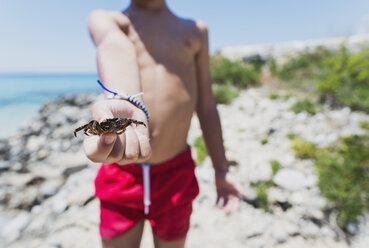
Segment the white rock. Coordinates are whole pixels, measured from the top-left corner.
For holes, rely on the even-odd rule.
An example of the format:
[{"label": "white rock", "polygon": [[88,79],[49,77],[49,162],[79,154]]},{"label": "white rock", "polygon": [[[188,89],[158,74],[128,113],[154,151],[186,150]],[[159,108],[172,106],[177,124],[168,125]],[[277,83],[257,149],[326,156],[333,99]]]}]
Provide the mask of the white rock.
[{"label": "white rock", "polygon": [[56,178],[54,179],[48,180],[41,185],[40,188],[40,193],[43,195],[47,197],[49,197],[56,194],[61,186],[62,186],[63,182],[64,181],[60,178]]},{"label": "white rock", "polygon": [[65,191],[61,191],[63,192],[59,192],[54,198],[53,196],[51,208],[54,213],[58,214],[62,213],[66,209],[68,205],[67,206],[67,201]]},{"label": "white rock", "polygon": [[268,190],[268,199],[271,203],[276,202],[286,202],[289,196],[289,192],[276,187],[273,187]]},{"label": "white rock", "polygon": [[8,241],[11,241],[17,239],[20,235],[21,233],[26,227],[29,223],[31,218],[29,213],[23,212],[16,216],[5,225],[2,227],[5,227],[1,229],[1,236]]},{"label": "white rock", "polygon": [[29,137],[27,142],[26,147],[29,151],[33,152],[37,151],[40,147],[41,144],[39,140],[38,136],[33,135]]},{"label": "white rock", "polygon": [[300,190],[306,187],[308,187],[312,185],[313,181],[311,178],[306,176],[301,172],[297,170],[288,168],[284,168],[280,170],[279,170],[276,175],[275,175],[273,180],[275,184],[287,190],[294,191]]},{"label": "white rock", "polygon": [[300,220],[299,222],[300,230],[301,235],[306,238],[315,238],[319,236],[320,234],[320,230],[318,226],[313,223],[309,221]]},{"label": "white rock", "polygon": [[269,224],[270,223],[263,221],[259,221],[261,222],[252,223],[252,225],[248,225],[250,226],[245,230],[244,229],[244,234],[246,237],[247,238],[251,238],[255,236],[263,234],[267,228]]},{"label": "white rock", "polygon": [[272,234],[271,234],[274,239],[275,239],[277,243],[283,243],[287,241],[287,232],[283,229],[285,228],[278,227],[274,227],[272,231]]}]

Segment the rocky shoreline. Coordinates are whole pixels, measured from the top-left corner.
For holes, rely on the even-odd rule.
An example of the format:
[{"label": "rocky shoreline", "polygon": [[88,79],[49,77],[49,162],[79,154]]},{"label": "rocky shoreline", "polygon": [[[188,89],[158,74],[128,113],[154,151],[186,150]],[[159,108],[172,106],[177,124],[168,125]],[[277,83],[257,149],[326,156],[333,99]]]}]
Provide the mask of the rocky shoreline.
[{"label": "rocky shoreline", "polygon": [[[240,210],[235,214],[227,215],[215,207],[215,194],[211,164],[208,158],[195,170],[200,186],[200,194],[194,203],[194,209],[187,247],[344,247],[367,248],[369,244],[369,226],[364,216],[358,225],[350,224],[345,232],[338,228],[334,220],[334,212],[327,212],[329,205],[321,195],[317,186],[317,178],[313,161],[296,159],[290,147],[292,142],[285,136],[290,133],[295,133],[321,147],[329,146],[341,136],[364,132],[358,126],[359,121],[369,121],[369,115],[351,111],[347,108],[332,110],[326,107],[320,112],[314,115],[303,113],[295,114],[288,109],[297,100],[293,97],[286,100],[272,100],[267,97],[274,89],[263,87],[249,89],[243,92],[229,105],[218,105],[223,128],[223,133],[228,159],[235,162],[231,169],[248,191],[249,197],[242,202]],[[99,165],[91,162],[86,159],[81,148],[82,134],[77,138],[73,138],[73,129],[90,120],[90,105],[98,97],[94,95],[78,95],[65,97],[45,103],[37,116],[14,135],[0,142],[0,247],[101,247],[98,232],[99,215],[98,208],[99,203],[94,197],[93,181]],[[267,191],[271,211],[266,212],[252,204],[256,199],[256,193],[251,185],[272,180],[274,185]],[[194,117],[188,139],[191,145],[201,133],[198,121]],[[147,224],[141,247],[153,247]],[[270,160],[278,160],[283,167],[273,176],[270,164]],[[260,141],[267,138],[268,142],[264,144]]]}]

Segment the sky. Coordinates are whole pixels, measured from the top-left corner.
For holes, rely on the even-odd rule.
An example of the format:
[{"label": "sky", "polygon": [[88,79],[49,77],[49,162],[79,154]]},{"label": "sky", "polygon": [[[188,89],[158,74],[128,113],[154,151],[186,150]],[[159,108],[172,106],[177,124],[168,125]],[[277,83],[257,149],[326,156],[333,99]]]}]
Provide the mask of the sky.
[{"label": "sky", "polygon": [[[363,0],[199,0],[167,0],[168,6],[177,16],[202,20],[208,25],[211,53],[225,46],[275,43],[296,40],[303,40],[352,35],[357,32],[365,19],[369,24],[369,0]],[[95,9],[122,10],[128,6],[130,0],[64,0],[60,1],[48,0],[0,0],[0,73],[96,73],[95,50],[86,28],[86,20],[89,13]]]}]

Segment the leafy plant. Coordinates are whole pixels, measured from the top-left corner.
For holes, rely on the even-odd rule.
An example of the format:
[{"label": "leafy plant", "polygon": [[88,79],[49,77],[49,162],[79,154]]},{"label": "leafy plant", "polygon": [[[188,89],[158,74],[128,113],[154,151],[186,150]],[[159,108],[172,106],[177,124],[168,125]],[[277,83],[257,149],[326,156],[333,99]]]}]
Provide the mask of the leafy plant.
[{"label": "leafy plant", "polygon": [[369,47],[363,49],[358,53],[350,52],[343,43],[337,51],[331,51],[325,48],[319,48],[312,51],[306,51],[296,56],[290,57],[284,64],[269,66],[272,73],[283,82],[287,85],[293,88],[302,89],[308,92],[317,93],[321,102],[325,102],[333,106],[347,106],[354,110],[362,111],[369,113],[369,80]]},{"label": "leafy plant", "polygon": [[357,54],[351,54],[343,45],[340,50],[333,56],[325,60],[324,61],[323,69],[319,75],[318,88],[320,94],[323,99],[329,98],[329,97],[333,98],[336,103],[347,106],[354,110],[364,111],[369,113],[369,101],[368,97],[369,93],[369,47]]},{"label": "leafy plant", "polygon": [[275,75],[281,79],[285,81],[302,81],[300,80],[314,79],[316,71],[320,70],[320,69],[325,58],[330,57],[332,52],[327,49],[323,47],[319,47],[313,51],[307,50],[302,52],[297,56],[292,56],[283,64],[279,66],[275,65],[274,67]]},{"label": "leafy plant", "polygon": [[271,93],[269,96],[269,99],[274,100],[281,98],[279,97],[281,96],[275,93]]},{"label": "leafy plant", "polygon": [[233,99],[239,96],[239,91],[233,87],[229,84],[222,85],[214,84],[212,86],[212,90],[215,101],[220,104],[230,104]]},{"label": "leafy plant", "polygon": [[295,157],[302,159],[311,159],[316,157],[318,149],[316,145],[314,143],[305,141],[299,138],[294,138],[293,141],[293,143],[291,147],[294,151],[295,153]]},{"label": "leafy plant", "polygon": [[273,175],[275,175],[282,167],[282,165],[278,162],[280,161],[275,160],[271,160],[270,162]]},{"label": "leafy plant", "polygon": [[363,121],[359,123],[359,127],[361,128],[369,131],[369,122],[365,121]]},{"label": "leafy plant", "polygon": [[350,222],[355,222],[364,212],[369,210],[369,134],[363,135],[353,135],[340,138],[340,142],[331,148],[319,149],[314,145],[309,142],[303,141],[299,139],[294,139],[294,144],[295,154],[297,151],[297,156],[301,158],[312,158],[315,162],[318,174],[318,185],[322,194],[338,212],[337,223],[343,228]]},{"label": "leafy plant", "polygon": [[269,202],[268,197],[268,192],[269,188],[273,186],[273,182],[270,180],[266,182],[264,182],[258,183],[253,185],[254,188],[257,194],[258,203],[258,207],[262,208],[265,211],[269,210],[268,209]]},{"label": "leafy plant", "polygon": [[250,85],[254,85],[258,83],[260,79],[261,71],[260,66],[251,64],[252,65],[247,65],[239,61],[233,61],[226,58],[217,53],[210,58],[210,71],[212,82],[216,84],[230,84],[238,88],[244,88]]},{"label": "leafy plant", "polygon": [[205,159],[208,155],[208,154],[203,137],[204,136],[200,136],[196,138],[194,142],[194,148],[195,146],[197,156],[196,157],[196,163],[197,165],[201,165]]},{"label": "leafy plant", "polygon": [[326,197],[334,206],[338,211],[338,223],[342,228],[349,222],[355,222],[365,211],[369,210],[369,136],[365,135],[361,136],[357,135],[352,135],[341,139],[341,143],[332,149],[332,153],[320,152],[315,161],[316,166],[318,170],[319,180],[318,185],[321,191],[322,195]]},{"label": "leafy plant", "polygon": [[296,113],[305,112],[312,114],[316,114],[317,110],[319,109],[319,105],[306,98],[298,101],[292,105],[290,109],[294,112]]},{"label": "leafy plant", "polygon": [[285,136],[289,139],[292,140],[298,137],[298,135],[294,133],[289,133]]},{"label": "leafy plant", "polygon": [[268,143],[269,142],[268,138],[265,138],[261,140],[261,144],[264,145]]}]

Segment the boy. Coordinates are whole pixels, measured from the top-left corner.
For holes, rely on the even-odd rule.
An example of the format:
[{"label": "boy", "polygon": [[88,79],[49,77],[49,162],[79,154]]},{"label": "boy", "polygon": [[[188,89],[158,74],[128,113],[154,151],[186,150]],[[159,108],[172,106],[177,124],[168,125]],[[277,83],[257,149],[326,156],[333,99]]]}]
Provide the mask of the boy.
[{"label": "boy", "polygon": [[[215,181],[219,200],[223,201],[224,211],[231,212],[236,210],[239,204],[238,195],[243,194],[240,186],[229,176],[227,161],[224,154],[219,117],[211,91],[208,56],[208,36],[206,26],[202,23],[176,17],[167,7],[165,0],[131,0],[131,4],[123,13],[98,10],[89,15],[88,25],[91,36],[97,48],[97,65],[101,82],[110,90],[134,95],[142,91],[145,95],[136,98],[145,104],[150,114],[150,122],[140,107],[128,101],[120,99],[107,100],[96,103],[92,108],[92,118],[100,122],[104,119],[117,117],[132,118],[144,122],[147,127],[130,125],[122,135],[112,134],[86,136],[84,142],[84,149],[88,158],[95,162],[103,163],[95,180],[96,196],[101,200],[101,216],[100,231],[103,247],[139,247],[145,218],[149,220],[153,228],[155,247],[183,247],[189,226],[189,221],[192,210],[192,202],[198,193],[198,186],[194,174],[194,164],[186,140],[193,112],[196,111],[202,128],[205,141],[215,169]],[[151,205],[144,207],[143,196],[149,192],[143,186],[147,181],[142,179],[142,170],[139,164],[150,164],[150,181]]]}]

